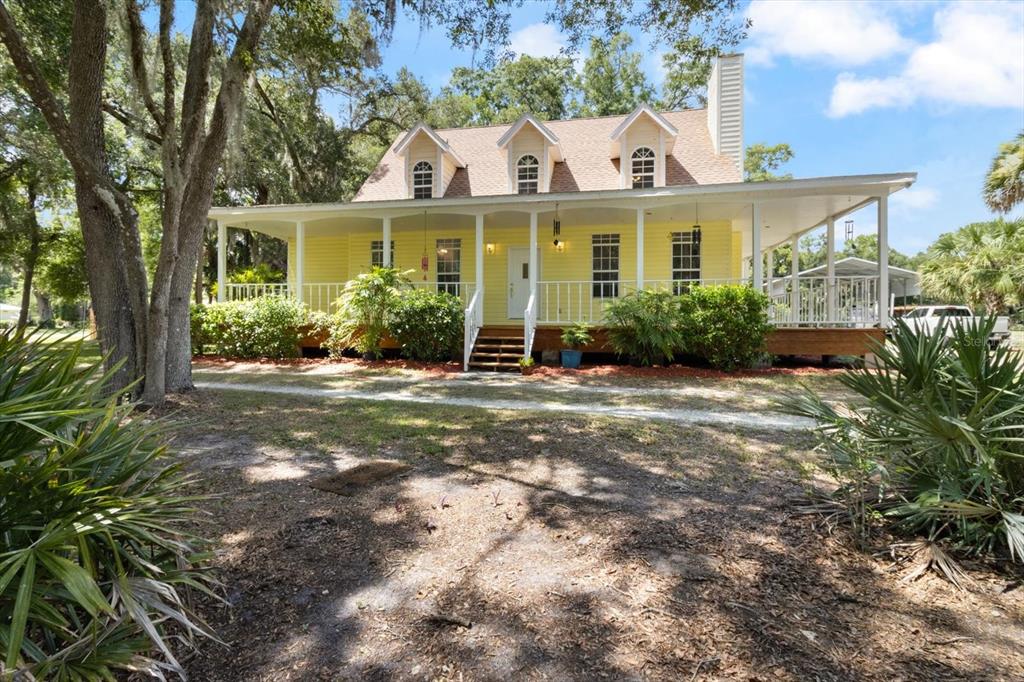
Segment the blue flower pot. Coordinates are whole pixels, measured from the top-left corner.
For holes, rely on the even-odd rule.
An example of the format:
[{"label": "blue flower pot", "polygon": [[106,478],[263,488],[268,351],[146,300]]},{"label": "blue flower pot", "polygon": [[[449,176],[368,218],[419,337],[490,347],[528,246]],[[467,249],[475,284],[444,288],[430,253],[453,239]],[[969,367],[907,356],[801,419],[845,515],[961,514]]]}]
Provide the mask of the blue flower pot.
[{"label": "blue flower pot", "polygon": [[577,350],[561,350],[561,366],[564,368],[573,369],[577,369],[580,367],[582,356],[582,352]]}]

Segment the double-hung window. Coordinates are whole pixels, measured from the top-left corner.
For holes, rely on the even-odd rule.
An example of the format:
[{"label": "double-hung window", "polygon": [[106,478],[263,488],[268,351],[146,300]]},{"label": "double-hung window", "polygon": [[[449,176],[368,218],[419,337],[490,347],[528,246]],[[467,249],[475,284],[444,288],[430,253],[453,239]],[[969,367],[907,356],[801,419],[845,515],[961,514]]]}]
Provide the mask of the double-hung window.
[{"label": "double-hung window", "polygon": [[[370,253],[371,257],[371,267],[384,267],[384,257],[383,240],[372,240]],[[394,239],[390,244],[390,261],[391,267],[395,267],[394,250]]]},{"label": "double-hung window", "polygon": [[413,198],[418,199],[431,198],[433,190],[433,169],[431,164],[426,161],[420,161],[415,164],[412,174]]},{"label": "double-hung window", "polygon": [[700,282],[701,276],[701,263],[700,242],[694,231],[672,232],[672,257],[671,268],[674,293],[679,294],[688,291],[691,285]]},{"label": "double-hung window", "polygon": [[437,289],[459,297],[461,276],[461,239],[438,239],[436,243],[437,251]]},{"label": "double-hung window", "polygon": [[517,163],[517,190],[518,194],[534,194],[538,192],[539,182],[539,164],[536,157],[528,154],[521,157]]},{"label": "double-hung window", "polygon": [[649,147],[639,147],[633,153],[631,158],[632,188],[650,188],[654,187],[655,166],[655,154]]},{"label": "double-hung window", "polygon": [[619,295],[619,276],[620,234],[594,234],[592,238],[592,296],[596,298],[613,298]]}]

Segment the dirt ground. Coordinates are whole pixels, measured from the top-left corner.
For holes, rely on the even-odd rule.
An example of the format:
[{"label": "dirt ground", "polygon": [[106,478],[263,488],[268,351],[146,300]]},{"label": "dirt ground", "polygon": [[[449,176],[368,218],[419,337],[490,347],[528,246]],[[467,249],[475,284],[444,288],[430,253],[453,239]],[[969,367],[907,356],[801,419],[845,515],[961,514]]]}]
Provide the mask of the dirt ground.
[{"label": "dirt ground", "polygon": [[[806,434],[570,416],[505,413],[447,406],[331,401],[209,390],[184,397],[166,410],[182,426],[174,444],[186,467],[196,474],[195,492],[216,496],[201,502],[200,530],[218,542],[214,563],[228,603],[201,602],[199,610],[227,645],[203,642],[188,663],[191,680],[232,680],[1012,680],[1024,678],[1024,591],[1020,578],[976,567],[970,590],[962,593],[932,575],[907,584],[888,557],[861,551],[815,518],[795,512],[807,486],[823,484]],[[310,488],[312,480],[376,458],[405,463],[412,469],[346,496]]]}]

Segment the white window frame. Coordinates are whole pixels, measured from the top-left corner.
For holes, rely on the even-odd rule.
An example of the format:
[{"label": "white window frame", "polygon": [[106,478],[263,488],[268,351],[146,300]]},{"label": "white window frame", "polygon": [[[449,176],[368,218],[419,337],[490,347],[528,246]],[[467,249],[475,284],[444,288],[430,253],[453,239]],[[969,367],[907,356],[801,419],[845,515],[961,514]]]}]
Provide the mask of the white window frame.
[{"label": "white window frame", "polygon": [[[520,156],[516,163],[516,186],[518,194],[534,194],[539,193],[540,185],[540,164],[538,158],[532,154],[525,154]],[[532,163],[523,164],[526,159],[532,159]],[[533,177],[529,177],[531,169]],[[527,174],[524,178],[524,170]]]},{"label": "white window frame", "polygon": [[[383,240],[372,240],[370,247],[370,261],[371,267],[384,267],[383,254]],[[395,242],[391,239],[390,246],[390,259],[391,267],[395,267],[395,260],[394,256],[395,248]]]},{"label": "white window frame", "polygon": [[670,254],[670,269],[674,293],[678,294],[685,293],[694,284],[699,284],[701,280],[702,264],[701,243],[695,237],[695,231],[672,232],[672,246]]},{"label": "white window frame", "polygon": [[437,290],[447,292],[459,298],[461,287],[461,238],[456,238],[436,239],[436,264]]},{"label": "white window frame", "polygon": [[429,161],[421,160],[414,165],[412,171],[412,198],[417,199],[428,199],[433,197],[434,171],[433,166]]},{"label": "white window frame", "polygon": [[617,298],[619,294],[619,285],[621,262],[621,239],[618,233],[592,234],[592,298]]},{"label": "white window frame", "polygon": [[[645,145],[641,145],[634,149],[630,156],[631,188],[653,188],[656,183],[656,176],[657,156],[653,149]],[[638,164],[641,164],[639,172],[638,169]],[[642,152],[648,153],[638,156]],[[645,167],[649,162],[649,169]]]}]

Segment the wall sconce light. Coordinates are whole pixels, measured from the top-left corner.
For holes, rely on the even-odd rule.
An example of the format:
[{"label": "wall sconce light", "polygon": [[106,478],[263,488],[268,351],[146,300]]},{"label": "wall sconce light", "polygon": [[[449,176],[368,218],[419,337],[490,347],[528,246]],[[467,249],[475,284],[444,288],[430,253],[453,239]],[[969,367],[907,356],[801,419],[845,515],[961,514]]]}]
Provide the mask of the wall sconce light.
[{"label": "wall sconce light", "polygon": [[553,245],[556,251],[556,252],[560,253],[564,252],[565,242],[560,240],[556,238],[553,242]]},{"label": "wall sconce light", "polygon": [[495,245],[492,243],[487,243],[485,246],[485,250],[488,255],[493,255],[495,251]]}]

